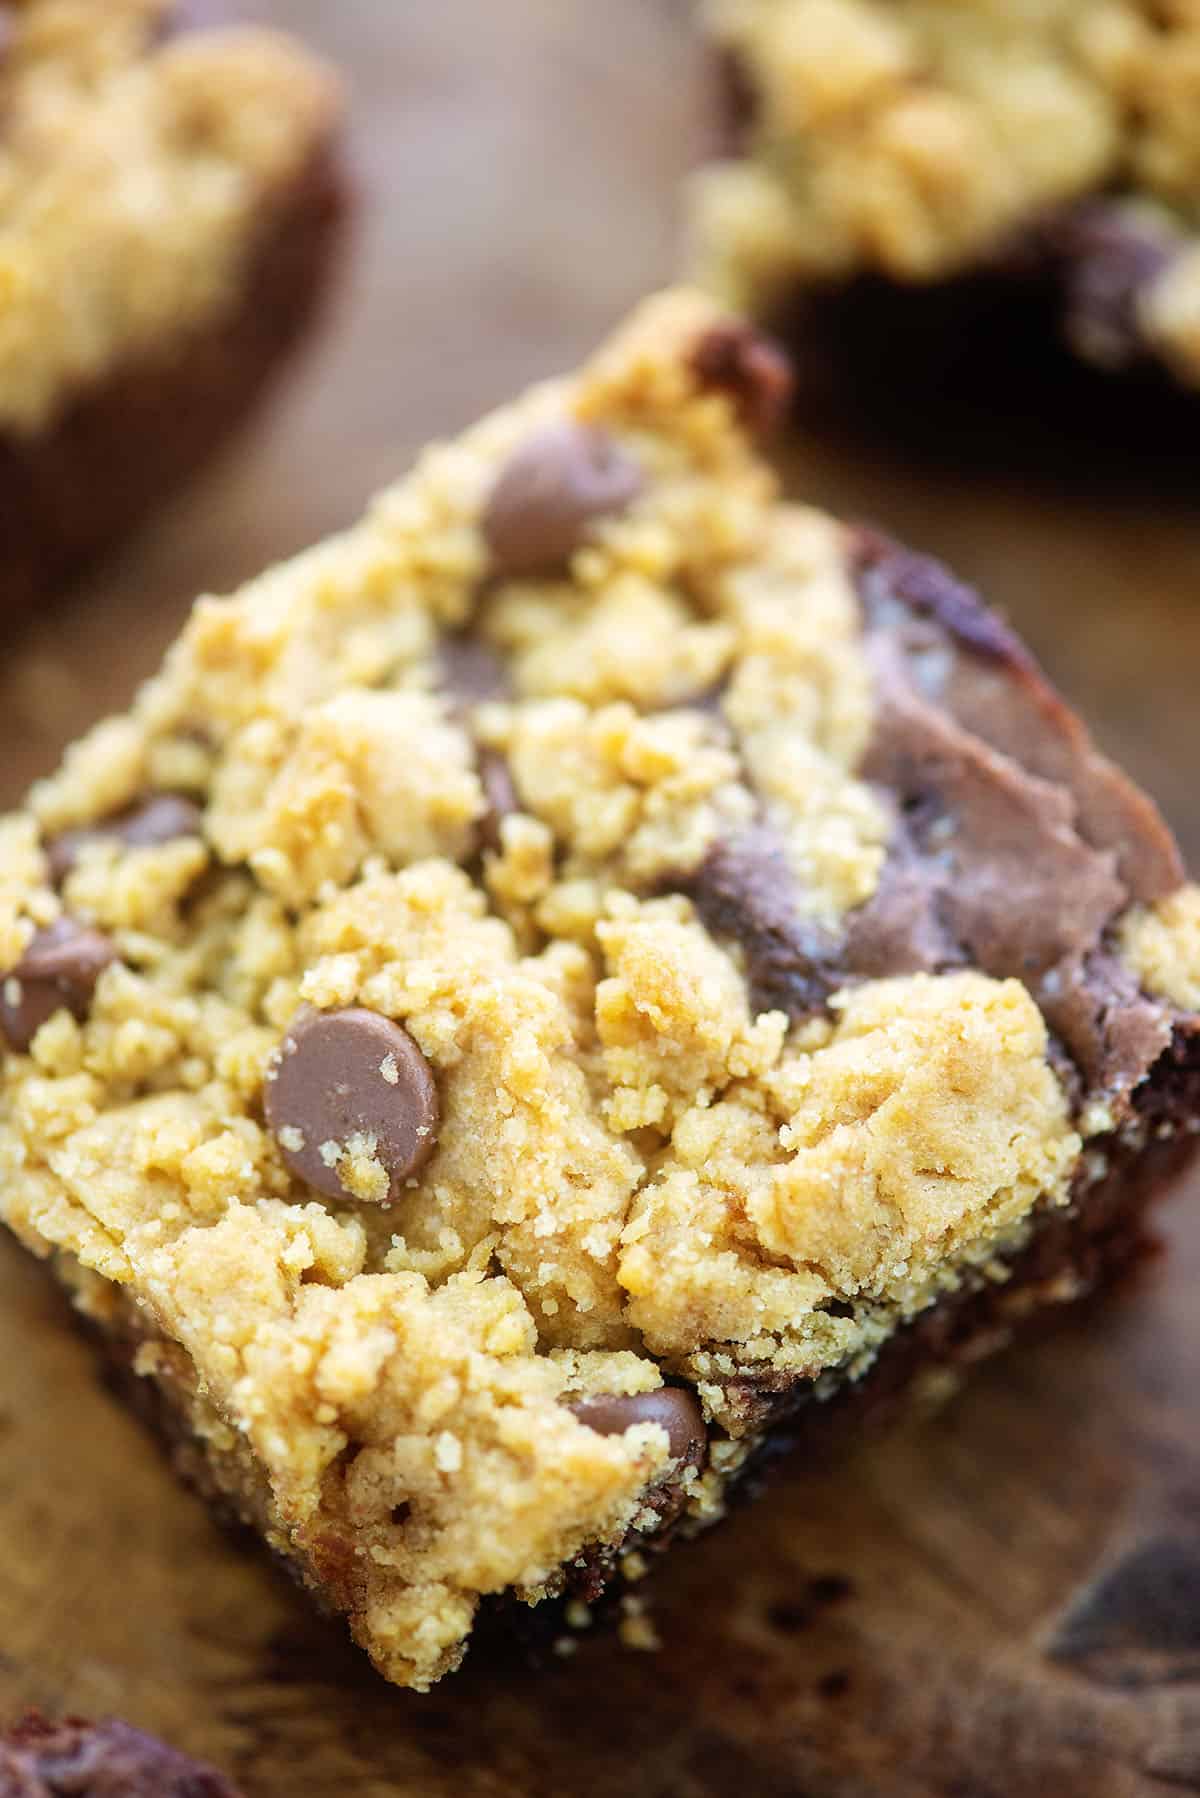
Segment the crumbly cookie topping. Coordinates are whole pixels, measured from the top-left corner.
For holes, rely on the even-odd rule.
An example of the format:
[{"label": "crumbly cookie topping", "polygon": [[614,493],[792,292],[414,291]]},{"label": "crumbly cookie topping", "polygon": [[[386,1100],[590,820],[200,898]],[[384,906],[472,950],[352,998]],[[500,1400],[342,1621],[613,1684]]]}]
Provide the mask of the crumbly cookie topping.
[{"label": "crumbly cookie topping", "polygon": [[[903,281],[934,280],[999,252],[1025,228],[1081,195],[1118,191],[1137,196],[1183,240],[1194,238],[1200,223],[1200,30],[1193,6],[1137,0],[863,0],[709,0],[708,14],[715,41],[735,59],[749,108],[749,157],[713,164],[697,180],[695,214],[698,253],[705,279],[727,302],[761,311],[793,286],[874,270]],[[1139,299],[1145,333],[1192,380],[1200,380],[1196,333],[1200,278],[1194,256],[1186,256]]]},{"label": "crumbly cookie topping", "polygon": [[1200,889],[1191,883],[1153,906],[1133,908],[1123,922],[1120,937],[1121,953],[1146,991],[1163,998],[1185,1011],[1200,1010]]},{"label": "crumbly cookie topping", "polygon": [[[833,950],[847,918],[878,893],[895,819],[859,773],[875,727],[875,691],[844,533],[828,520],[782,504],[741,430],[748,395],[704,346],[731,329],[702,299],[675,294],[654,302],[575,379],[549,384],[423,460],[356,528],[221,601],[206,599],[127,717],[100,725],[0,828],[0,999],[24,1025],[0,1074],[0,1208],[23,1239],[125,1288],[165,1338],[184,1346],[215,1424],[252,1447],[286,1540],[335,1586],[360,1638],[391,1678],[423,1686],[457,1661],[480,1595],[513,1587],[536,1598],[571,1556],[660,1521],[668,1504],[711,1517],[733,1448],[705,1471],[667,1379],[697,1382],[711,1418],[738,1429],[722,1383],[738,1371],[858,1371],[897,1323],[961,1278],[997,1274],[1036,1205],[1063,1201],[1080,1147],[1039,1012],[1024,985],[968,971],[849,981]],[[516,489],[527,509],[520,528],[496,520]]]},{"label": "crumbly cookie topping", "polygon": [[78,389],[173,335],[213,319],[235,301],[265,202],[299,176],[336,121],[341,100],[331,74],[289,40],[275,33],[248,29],[174,32],[175,0],[27,0],[12,13],[11,38],[0,66],[0,426],[24,433],[41,430]]}]

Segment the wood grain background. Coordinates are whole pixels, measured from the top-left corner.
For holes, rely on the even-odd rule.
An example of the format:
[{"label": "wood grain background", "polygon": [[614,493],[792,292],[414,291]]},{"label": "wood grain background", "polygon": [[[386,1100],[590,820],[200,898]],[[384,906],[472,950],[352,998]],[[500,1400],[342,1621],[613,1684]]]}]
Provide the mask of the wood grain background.
[{"label": "wood grain background", "polygon": [[[42,1277],[5,1244],[0,1252],[0,1706],[120,1712],[227,1767],[253,1798],[523,1798],[561,1792],[620,1798],[1007,1798],[1200,1792],[1200,1225],[1194,1189],[1163,1215],[1170,1253],[1113,1306],[986,1370],[957,1402],[838,1468],[791,1466],[771,1498],[676,1558],[650,1595],[662,1652],[635,1655],[604,1639],[542,1669],[478,1663],[425,1699],[388,1690],[262,1559],[231,1544],[174,1484],[151,1444],[104,1390]],[[363,217],[351,272],[321,344],[270,416],[121,562],[6,648],[0,673],[0,799],[12,800],[68,739],[152,668],[197,588],[221,588],[342,521],[429,436],[452,430],[529,379],[567,365],[674,263],[678,180],[704,141],[704,86],[683,0],[274,0],[268,16],[303,27],[348,69]],[[848,447],[798,436],[783,451],[792,490],[881,522],[951,559],[1007,607],[1112,749],[1158,792],[1194,859],[1200,847],[1192,701],[1200,663],[1200,517],[1162,444],[1130,442],[1131,490],[1091,491],[1081,478],[1000,479],[968,463],[933,474],[898,446]]]}]

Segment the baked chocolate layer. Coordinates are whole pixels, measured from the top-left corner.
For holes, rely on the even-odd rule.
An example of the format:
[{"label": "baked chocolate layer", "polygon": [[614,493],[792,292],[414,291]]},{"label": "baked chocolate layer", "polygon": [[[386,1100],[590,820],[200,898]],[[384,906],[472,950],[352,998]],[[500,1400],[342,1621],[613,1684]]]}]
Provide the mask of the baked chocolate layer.
[{"label": "baked chocolate layer", "polygon": [[0,433],[0,513],[4,526],[4,612],[13,616],[34,597],[64,583],[115,544],[192,474],[252,409],[310,326],[328,287],[347,210],[347,192],[335,142],[324,142],[301,175],[273,198],[249,258],[237,309],[120,369],[70,400],[51,428],[31,438]]},{"label": "baked chocolate layer", "polygon": [[1118,369],[1102,368],[1073,354],[1063,335],[1062,298],[1056,284],[994,268],[935,283],[908,286],[871,275],[829,289],[799,289],[773,312],[768,326],[790,351],[796,372],[796,416],[830,433],[869,436],[916,452],[934,465],[959,464],[964,453],[979,467],[1017,473],[1040,469],[1070,484],[1116,482],[1192,484],[1197,396],[1171,380],[1161,365],[1144,359]]},{"label": "baked chocolate layer", "polygon": [[0,1738],[0,1798],[96,1798],[239,1798],[235,1788],[214,1768],[201,1764],[119,1719],[90,1722],[73,1716],[54,1723],[31,1712]]}]

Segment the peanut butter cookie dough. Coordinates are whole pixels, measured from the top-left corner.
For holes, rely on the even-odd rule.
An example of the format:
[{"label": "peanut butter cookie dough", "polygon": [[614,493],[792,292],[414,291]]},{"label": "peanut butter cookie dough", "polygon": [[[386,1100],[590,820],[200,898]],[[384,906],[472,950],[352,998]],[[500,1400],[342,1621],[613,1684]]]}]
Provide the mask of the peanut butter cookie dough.
[{"label": "peanut butter cookie dough", "polygon": [[169,0],[10,0],[0,7],[0,500],[6,520],[3,577],[6,610],[69,575],[128,529],[200,461],[245,412],[308,323],[329,271],[343,199],[335,149],[342,99],[333,72],[281,34],[222,23],[223,8]]},{"label": "peanut butter cookie dough", "polygon": [[838,315],[889,336],[897,359],[929,335],[986,326],[1062,336],[1077,356],[1105,370],[1162,372],[1188,389],[1200,385],[1200,18],[1186,0],[708,0],[707,16],[723,69],[723,152],[695,180],[693,220],[699,272],[722,300],[832,340]]},{"label": "peanut butter cookie dough", "polygon": [[1104,758],[1007,629],[938,565],[781,498],[748,433],[779,409],[787,376],[777,352],[694,294],[654,299],[591,362],[428,453],[354,528],[222,600],[206,599],[128,714],[99,725],[0,827],[0,1212],[19,1238],[54,1266],[217,1496],[246,1516],[350,1627],[388,1679],[424,1688],[459,1662],[480,1609],[596,1596],[634,1552],[711,1523],[764,1445],[1006,1338],[1024,1317],[1084,1291],[1135,1249],[1139,1209],[1191,1148],[1200,1082],[1196,903],[1158,813]]}]

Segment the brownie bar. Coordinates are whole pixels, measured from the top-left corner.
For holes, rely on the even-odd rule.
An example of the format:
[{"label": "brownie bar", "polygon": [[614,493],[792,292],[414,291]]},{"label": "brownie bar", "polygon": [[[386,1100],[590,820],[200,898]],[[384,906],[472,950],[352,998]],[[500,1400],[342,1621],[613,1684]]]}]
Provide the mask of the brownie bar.
[{"label": "brownie bar", "polygon": [[32,1712],[0,1738],[0,1798],[107,1798],[239,1798],[235,1788],[215,1769],[195,1761],[117,1718],[92,1723],[75,1717],[54,1723]]},{"label": "brownie bar", "polygon": [[[249,411],[304,335],[328,286],[347,205],[338,151],[339,97],[327,71],[282,37],[230,28],[224,11],[149,0],[116,0],[100,30],[84,19],[80,42],[31,0],[12,31],[0,77],[9,86],[9,132],[18,148],[7,198],[8,262],[20,275],[10,328],[24,344],[20,360],[0,354],[0,514],[5,518],[5,603],[14,610],[73,576],[118,541],[197,468]],[[121,195],[141,165],[148,203],[173,208],[156,234],[123,216]],[[63,132],[24,137],[51,87],[63,112]],[[41,283],[71,283],[77,315],[35,299]],[[203,197],[204,180],[240,184],[226,210]],[[55,207],[53,230],[37,225],[40,207]],[[79,325],[93,311],[98,321],[88,336]]]},{"label": "brownie bar", "polygon": [[115,371],[71,400],[47,431],[31,438],[0,433],[0,514],[5,521],[5,603],[17,612],[41,593],[65,583],[117,543],[195,472],[252,410],[307,333],[328,290],[346,217],[346,189],[333,142],[320,146],[306,169],[277,196],[261,221],[235,312]]},{"label": "brownie bar", "polygon": [[1191,1154],[1200,1106],[1200,898],[1155,807],[1101,754],[1014,634],[947,570],[877,534],[782,501],[752,441],[784,403],[787,371],[773,347],[693,293],[653,300],[578,375],[545,385],[421,461],[355,528],[222,601],[205,601],[130,713],[99,728],[0,830],[0,1214],[65,1283],[199,1487],[255,1530],[398,1683],[423,1688],[459,1663],[478,1616],[535,1618],[619,1588],[623,1558],[702,1531],[783,1441],[822,1433],[971,1360],[1114,1274],[1139,1252],[1141,1211]]},{"label": "brownie bar", "polygon": [[1005,13],[1004,8],[862,4],[857,0],[751,0],[751,5],[712,8],[718,138],[714,160],[695,182],[695,246],[705,278],[724,299],[749,308],[800,346],[806,400],[839,375],[835,396],[842,405],[880,377],[960,405],[962,425],[985,403],[1008,414],[1040,390],[1042,417],[1060,396],[1095,415],[1107,381],[1068,375],[1068,355],[1096,376],[1117,377],[1123,404],[1163,408],[1167,389],[1200,385],[1195,317],[1200,275],[1197,217],[1200,183],[1188,135],[1197,100],[1194,20],[1132,0],[1116,8],[1085,3],[1067,20]]}]

